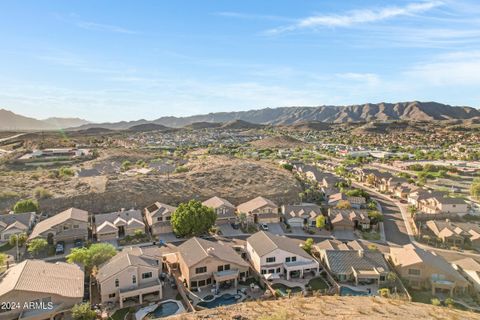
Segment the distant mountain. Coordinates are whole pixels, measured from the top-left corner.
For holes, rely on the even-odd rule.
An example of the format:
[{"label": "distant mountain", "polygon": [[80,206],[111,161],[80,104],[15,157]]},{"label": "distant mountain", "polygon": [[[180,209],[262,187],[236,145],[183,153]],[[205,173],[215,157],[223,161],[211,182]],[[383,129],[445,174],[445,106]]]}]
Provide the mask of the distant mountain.
[{"label": "distant mountain", "polygon": [[[460,107],[432,102],[414,102],[366,104],[361,105],[339,106],[297,107],[268,108],[256,110],[233,112],[221,112],[183,117],[164,117],[151,121],[146,120],[128,121],[113,123],[93,123],[81,125],[73,130],[84,130],[97,127],[115,130],[125,130],[138,125],[151,124],[161,125],[171,128],[179,128],[191,125],[192,129],[209,127],[208,122],[214,127],[219,123],[223,123],[222,127],[237,127],[241,128],[251,127],[255,124],[270,125],[298,125],[305,129],[309,126],[316,127],[316,131],[326,127],[320,123],[350,123],[378,121],[383,122],[398,120],[417,121],[440,121],[467,120],[473,122],[480,118],[480,110],[469,107]],[[18,118],[15,122],[0,114],[0,130],[10,130],[15,128],[19,130],[27,130],[20,127],[30,128],[35,127],[36,130],[49,128],[51,124],[39,120],[23,117],[22,122]],[[310,121],[314,124],[304,125]],[[4,113],[9,111],[0,110]],[[243,124],[237,121],[243,121]]]},{"label": "distant mountain", "polygon": [[149,123],[144,123],[146,124],[141,124],[133,126],[128,129],[130,131],[140,132],[159,131],[163,131],[171,129],[165,126],[159,124]]},{"label": "distant mountain", "polygon": [[5,131],[11,130],[14,131],[26,131],[49,130],[53,130],[72,127],[76,127],[88,123],[88,121],[82,119],[74,118],[51,118],[44,120],[40,120],[16,114],[10,111],[4,109],[0,109],[0,130]]},{"label": "distant mountain", "polygon": [[264,125],[258,124],[253,123],[242,120],[240,120],[236,119],[238,120],[229,121],[225,123],[221,126],[221,128],[226,129],[255,129],[264,127]]},{"label": "distant mountain", "polygon": [[205,129],[212,128],[216,128],[222,126],[222,124],[221,123],[209,122],[194,122],[183,127],[185,128],[195,130]]}]

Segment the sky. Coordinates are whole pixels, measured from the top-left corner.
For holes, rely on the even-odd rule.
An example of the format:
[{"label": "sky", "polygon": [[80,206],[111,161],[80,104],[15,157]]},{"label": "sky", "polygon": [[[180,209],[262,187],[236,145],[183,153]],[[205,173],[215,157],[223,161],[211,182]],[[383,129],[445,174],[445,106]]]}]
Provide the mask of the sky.
[{"label": "sky", "polygon": [[222,111],[238,111],[269,107],[335,105],[408,101],[434,101],[455,105],[480,106],[480,0],[391,0],[387,1],[287,0],[264,1],[252,0],[180,0],[170,1],[74,0],[70,1],[0,0],[0,107],[24,115],[42,119],[53,116],[78,117],[97,122],[158,118],[162,116],[181,116]]}]

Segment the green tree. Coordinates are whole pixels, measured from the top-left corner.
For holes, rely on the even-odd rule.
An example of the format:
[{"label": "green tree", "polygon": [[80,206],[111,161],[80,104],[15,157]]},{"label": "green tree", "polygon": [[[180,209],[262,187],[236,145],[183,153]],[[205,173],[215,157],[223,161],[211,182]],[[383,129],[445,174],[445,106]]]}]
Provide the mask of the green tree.
[{"label": "green tree", "polygon": [[454,302],[452,298],[449,297],[445,299],[445,303],[449,308],[453,308],[454,304]]},{"label": "green tree", "polygon": [[90,272],[94,266],[98,266],[97,267],[110,259],[117,254],[117,252],[114,246],[108,243],[96,243],[89,246],[90,247],[76,248],[72,249],[70,254],[67,257],[67,262],[72,263],[78,263],[83,265],[86,271],[86,272]]},{"label": "green tree", "polygon": [[32,239],[28,244],[28,248],[27,251],[31,254],[35,256],[36,256],[43,251],[48,247],[48,241],[42,238]]},{"label": "green tree", "polygon": [[336,208],[339,209],[350,209],[352,208],[351,203],[347,200],[341,200],[337,203]]},{"label": "green tree", "polygon": [[189,202],[180,204],[172,215],[171,222],[174,231],[177,235],[184,236],[191,236],[200,235],[207,232],[215,223],[217,216],[213,209],[205,206],[200,202],[196,200],[190,200]]},{"label": "green tree", "polygon": [[366,183],[369,185],[374,185],[376,179],[375,175],[371,174],[369,175],[368,175],[366,179]]},{"label": "green tree", "polygon": [[392,284],[397,280],[397,276],[395,272],[389,272],[387,275],[387,281],[391,284]]},{"label": "green tree", "polygon": [[91,307],[89,303],[84,303],[80,304],[77,304],[72,307],[72,318],[75,320],[92,320],[96,319],[96,313],[95,311],[91,309]]},{"label": "green tree", "polygon": [[6,264],[8,258],[6,254],[1,252],[0,253],[0,266],[2,266]]},{"label": "green tree", "polygon": [[383,221],[384,217],[383,218],[383,214],[376,210],[369,210],[368,213],[368,215],[373,224]]},{"label": "green tree", "polygon": [[303,249],[310,254],[312,249],[313,243],[314,245],[314,240],[311,238],[307,238],[304,243],[303,245]]},{"label": "green tree", "polygon": [[16,213],[37,212],[39,211],[39,206],[37,201],[30,199],[24,199],[26,200],[21,200],[17,202],[14,206],[13,211]]},{"label": "green tree", "polygon": [[321,215],[320,215],[316,217],[316,227],[320,229],[324,228],[326,223],[326,221],[325,216]]},{"label": "green tree", "polygon": [[292,171],[293,169],[293,165],[292,165],[288,163],[284,164],[283,163],[282,168],[284,168],[285,170]]},{"label": "green tree", "polygon": [[129,160],[125,160],[125,162],[124,160],[121,166],[121,171],[128,171],[131,167],[132,165],[130,161]]},{"label": "green tree", "polygon": [[437,298],[432,298],[431,300],[431,304],[435,306],[440,306],[441,303],[439,299]]},{"label": "green tree", "polygon": [[23,246],[26,242],[27,238],[28,238],[26,233],[22,233],[18,234],[15,234],[9,237],[9,244],[12,246],[16,246],[18,240],[18,245],[19,247]]}]

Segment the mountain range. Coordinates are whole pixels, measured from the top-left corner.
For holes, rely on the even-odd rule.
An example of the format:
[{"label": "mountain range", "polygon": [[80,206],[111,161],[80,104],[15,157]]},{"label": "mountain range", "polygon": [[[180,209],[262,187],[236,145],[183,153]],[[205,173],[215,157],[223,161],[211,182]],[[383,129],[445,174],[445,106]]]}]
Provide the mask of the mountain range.
[{"label": "mountain range", "polygon": [[38,120],[21,116],[5,110],[0,110],[0,130],[46,130],[62,128],[69,128],[77,130],[86,130],[92,128],[104,128],[114,130],[124,130],[132,128],[136,129],[144,127],[153,129],[155,125],[173,128],[178,128],[187,126],[191,128],[206,127],[220,127],[222,123],[224,127],[235,127],[245,123],[269,125],[302,125],[307,122],[324,123],[336,123],[386,121],[400,120],[419,121],[464,120],[480,120],[480,110],[470,107],[453,106],[434,102],[414,102],[386,103],[340,106],[293,107],[268,108],[255,110],[232,112],[220,112],[182,117],[162,117],[155,120],[145,120],[127,121],[108,123],[93,123],[80,119],[49,118],[45,120]]}]

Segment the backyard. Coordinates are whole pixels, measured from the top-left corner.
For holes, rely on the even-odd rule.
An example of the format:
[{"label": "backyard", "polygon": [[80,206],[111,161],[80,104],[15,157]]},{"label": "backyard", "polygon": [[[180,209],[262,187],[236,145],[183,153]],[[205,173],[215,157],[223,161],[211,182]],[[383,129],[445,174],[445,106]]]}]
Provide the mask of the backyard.
[{"label": "backyard", "polygon": [[329,287],[325,280],[322,278],[320,276],[309,281],[308,286],[314,291],[324,290],[329,289]]}]

